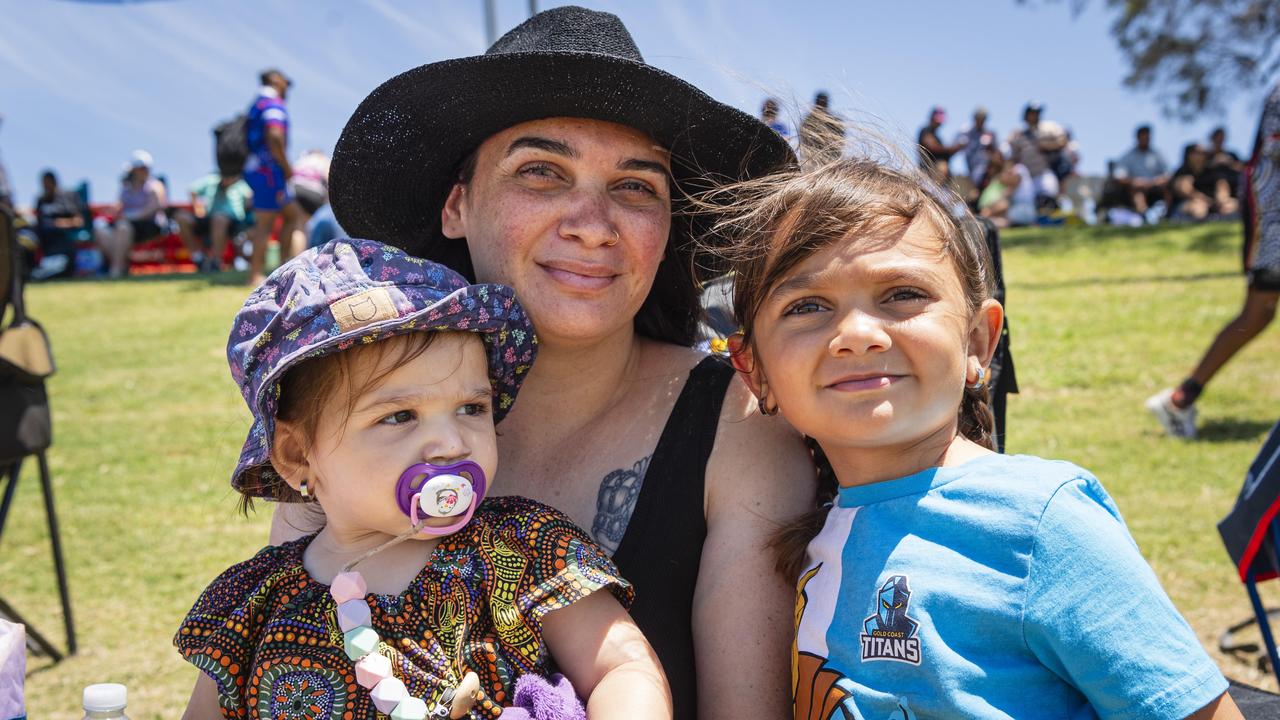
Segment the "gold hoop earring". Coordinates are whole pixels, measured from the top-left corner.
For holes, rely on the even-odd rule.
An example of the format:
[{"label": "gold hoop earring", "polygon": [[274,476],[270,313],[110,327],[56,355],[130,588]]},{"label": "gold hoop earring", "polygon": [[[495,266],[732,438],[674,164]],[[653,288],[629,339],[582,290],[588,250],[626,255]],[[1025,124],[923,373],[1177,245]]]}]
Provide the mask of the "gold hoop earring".
[{"label": "gold hoop earring", "polygon": [[987,371],[985,367],[979,365],[977,372],[977,379],[971,384],[966,383],[966,387],[971,390],[980,390],[985,386]]}]

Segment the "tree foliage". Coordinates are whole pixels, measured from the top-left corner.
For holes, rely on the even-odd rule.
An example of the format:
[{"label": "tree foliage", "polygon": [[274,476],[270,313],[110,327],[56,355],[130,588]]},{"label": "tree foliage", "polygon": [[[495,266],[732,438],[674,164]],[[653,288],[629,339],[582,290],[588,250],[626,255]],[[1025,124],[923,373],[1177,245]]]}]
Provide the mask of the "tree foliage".
[{"label": "tree foliage", "polygon": [[[1280,0],[1099,0],[1114,17],[1110,30],[1130,68],[1123,82],[1131,88],[1155,92],[1166,114],[1186,120],[1208,111],[1221,111],[1229,100],[1239,93],[1261,88],[1280,75]],[[1075,14],[1081,12],[1092,0],[1067,0]],[[1019,0],[1023,2],[1057,2],[1063,0]]]}]

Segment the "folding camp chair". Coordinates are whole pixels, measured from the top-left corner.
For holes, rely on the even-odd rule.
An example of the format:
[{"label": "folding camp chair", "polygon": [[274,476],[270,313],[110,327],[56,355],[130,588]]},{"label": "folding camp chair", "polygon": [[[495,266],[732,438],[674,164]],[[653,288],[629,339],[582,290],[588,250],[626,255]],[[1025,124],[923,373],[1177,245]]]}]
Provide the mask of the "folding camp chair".
[{"label": "folding camp chair", "polygon": [[1229,634],[1256,621],[1266,649],[1272,671],[1280,682],[1280,659],[1268,615],[1255,584],[1280,576],[1280,561],[1277,554],[1280,543],[1280,421],[1272,429],[1261,450],[1249,468],[1243,487],[1232,510],[1217,526],[1224,543],[1250,598],[1255,616],[1253,620],[1238,624],[1227,631],[1220,642],[1221,649],[1228,650]]},{"label": "folding camp chair", "polygon": [[[55,371],[47,338],[39,324],[26,316],[23,293],[24,271],[13,233],[13,216],[7,208],[0,208],[0,268],[4,273],[0,285],[0,320],[4,317],[8,305],[12,305],[12,319],[8,326],[0,329],[0,478],[7,477],[0,506],[0,534],[2,534],[11,509],[22,464],[26,457],[34,455],[38,464],[65,626],[68,654],[74,654],[77,648],[52,486],[45,452],[52,442],[50,414],[44,380]],[[56,662],[64,656],[59,650],[20,616],[12,606],[0,598],[0,616],[27,625],[27,637],[34,653],[46,655]]]}]

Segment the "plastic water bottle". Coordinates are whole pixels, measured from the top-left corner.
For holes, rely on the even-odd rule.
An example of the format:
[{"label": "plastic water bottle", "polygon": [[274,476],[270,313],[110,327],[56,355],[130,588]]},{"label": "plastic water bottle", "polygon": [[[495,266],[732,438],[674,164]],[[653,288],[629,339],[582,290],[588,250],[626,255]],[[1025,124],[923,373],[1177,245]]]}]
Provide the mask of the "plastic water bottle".
[{"label": "plastic water bottle", "polygon": [[128,720],[127,716],[124,711],[127,703],[127,690],[125,685],[114,683],[88,685],[83,692],[84,720]]}]

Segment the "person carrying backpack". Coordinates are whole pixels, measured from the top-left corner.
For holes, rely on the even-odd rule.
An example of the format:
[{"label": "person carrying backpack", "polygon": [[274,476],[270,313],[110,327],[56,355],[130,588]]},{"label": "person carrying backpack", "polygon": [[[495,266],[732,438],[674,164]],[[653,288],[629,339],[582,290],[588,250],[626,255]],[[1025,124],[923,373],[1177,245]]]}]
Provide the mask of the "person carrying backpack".
[{"label": "person carrying backpack", "polygon": [[255,223],[249,232],[253,248],[250,260],[249,285],[258,286],[265,278],[265,255],[268,240],[278,215],[284,217],[279,234],[281,263],[289,260],[294,254],[293,234],[298,224],[300,212],[288,184],[293,172],[287,153],[289,119],[285,101],[291,82],[278,68],[262,72],[258,95],[246,114],[244,126],[248,155],[244,167],[244,178],[252,189]]}]

